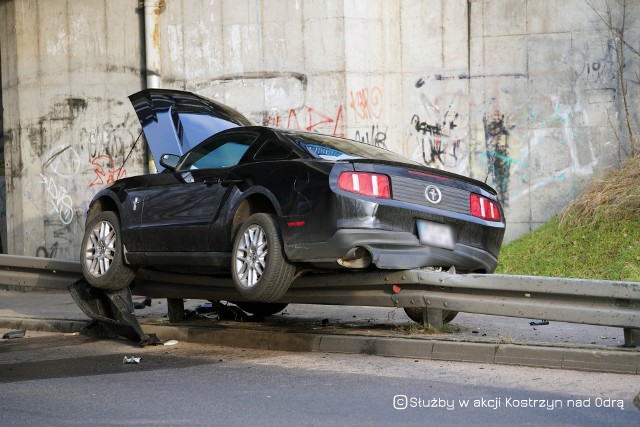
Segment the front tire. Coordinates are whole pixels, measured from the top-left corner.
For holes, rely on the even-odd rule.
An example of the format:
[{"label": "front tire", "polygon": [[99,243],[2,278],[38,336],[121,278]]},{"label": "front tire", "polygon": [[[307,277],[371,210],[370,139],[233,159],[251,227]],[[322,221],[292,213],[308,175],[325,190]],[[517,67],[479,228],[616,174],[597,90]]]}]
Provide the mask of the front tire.
[{"label": "front tire", "polygon": [[236,290],[245,298],[249,300],[268,303],[276,301],[285,295],[292,281],[296,269],[285,259],[278,227],[274,216],[262,213],[252,214],[241,226],[234,238],[232,266],[231,264],[232,277]]},{"label": "front tire", "polygon": [[108,291],[118,291],[127,287],[135,277],[135,270],[124,263],[121,233],[119,220],[115,212],[107,211],[100,213],[87,224],[82,243],[82,256],[81,263],[83,276],[91,286]]}]

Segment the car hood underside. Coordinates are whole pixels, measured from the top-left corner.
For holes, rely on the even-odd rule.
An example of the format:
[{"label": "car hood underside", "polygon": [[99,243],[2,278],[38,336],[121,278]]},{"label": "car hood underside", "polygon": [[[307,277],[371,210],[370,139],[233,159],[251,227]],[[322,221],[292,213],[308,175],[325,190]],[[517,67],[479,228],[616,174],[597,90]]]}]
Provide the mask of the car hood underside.
[{"label": "car hood underside", "polygon": [[207,138],[224,130],[234,127],[253,125],[248,119],[234,109],[212,100],[187,92],[163,89],[146,89],[129,96],[142,127],[150,150],[159,172],[163,170],[158,161],[162,154],[173,154],[181,156]]}]

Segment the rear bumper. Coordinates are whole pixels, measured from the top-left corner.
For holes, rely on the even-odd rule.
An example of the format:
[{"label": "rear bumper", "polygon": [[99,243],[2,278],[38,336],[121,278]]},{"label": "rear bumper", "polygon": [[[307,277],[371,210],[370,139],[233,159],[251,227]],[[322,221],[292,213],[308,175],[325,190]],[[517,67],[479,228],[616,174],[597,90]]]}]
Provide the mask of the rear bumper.
[{"label": "rear bumper", "polygon": [[353,247],[362,247],[368,250],[372,256],[372,263],[381,269],[407,269],[425,267],[447,267],[455,266],[458,270],[491,273],[497,268],[497,259],[486,251],[459,243],[455,245],[454,249],[445,249],[422,245],[415,234],[407,232],[403,232],[368,229],[340,229],[329,240],[325,242],[285,246],[285,251],[290,261],[297,262],[314,262],[318,263],[333,262],[342,257]]}]

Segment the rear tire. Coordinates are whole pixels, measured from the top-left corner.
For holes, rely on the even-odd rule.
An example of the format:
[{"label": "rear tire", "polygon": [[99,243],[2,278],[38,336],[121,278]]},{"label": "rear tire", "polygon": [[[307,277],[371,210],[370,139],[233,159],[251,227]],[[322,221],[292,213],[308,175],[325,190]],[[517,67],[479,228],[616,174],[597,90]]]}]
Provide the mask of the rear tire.
[{"label": "rear tire", "polygon": [[135,277],[135,268],[124,264],[121,233],[119,220],[115,212],[107,211],[99,213],[86,226],[81,248],[82,248],[81,262],[82,272],[86,280],[91,286],[108,291],[119,291],[127,287]]},{"label": "rear tire", "polygon": [[243,222],[234,239],[232,263],[231,267],[232,277],[236,290],[245,298],[249,300],[268,303],[276,301],[285,295],[292,281],[295,271],[295,267],[288,263],[284,256],[278,225],[273,215],[262,213],[252,215]]},{"label": "rear tire", "polygon": [[246,302],[234,302],[240,309],[250,314],[258,315],[263,316],[269,316],[274,315],[280,312],[285,309],[288,305],[288,303],[268,303]]},{"label": "rear tire", "polygon": [[[406,314],[412,321],[422,324],[423,320],[423,309],[420,307],[405,307],[404,310]],[[454,311],[444,310],[442,312],[443,321],[444,325],[450,323],[457,316],[458,312]]]}]

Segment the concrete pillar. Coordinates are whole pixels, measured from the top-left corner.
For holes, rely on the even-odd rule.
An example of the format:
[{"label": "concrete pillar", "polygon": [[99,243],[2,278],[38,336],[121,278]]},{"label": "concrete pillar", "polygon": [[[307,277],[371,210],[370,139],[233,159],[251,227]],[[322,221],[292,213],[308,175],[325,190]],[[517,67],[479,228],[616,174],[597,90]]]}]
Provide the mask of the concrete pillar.
[{"label": "concrete pillar", "polygon": [[57,258],[78,259],[84,227],[85,213],[92,195],[119,176],[141,173],[147,164],[140,146],[123,167],[123,161],[138,134],[139,124],[127,99],[128,95],[141,89],[140,75],[141,29],[135,4],[127,0],[86,2],[79,0],[52,0],[45,2],[22,0],[0,1],[0,36],[5,139],[5,155],[7,190],[7,234],[8,252],[13,254]]}]

